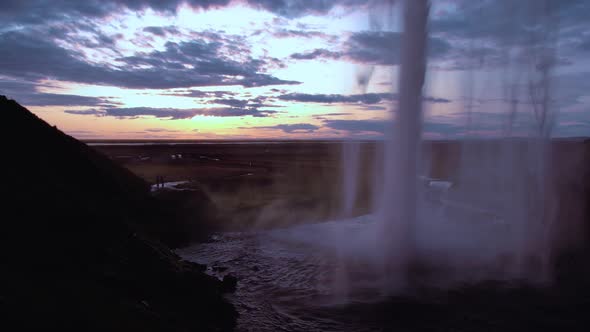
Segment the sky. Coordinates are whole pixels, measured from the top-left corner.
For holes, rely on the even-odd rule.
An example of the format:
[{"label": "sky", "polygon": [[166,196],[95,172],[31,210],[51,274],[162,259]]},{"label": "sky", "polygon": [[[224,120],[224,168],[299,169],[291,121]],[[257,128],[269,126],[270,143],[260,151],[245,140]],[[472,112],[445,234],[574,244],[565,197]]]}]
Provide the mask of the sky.
[{"label": "sky", "polygon": [[[402,6],[395,0],[39,0],[1,0],[0,11],[0,93],[17,101],[51,124],[80,139],[382,139],[397,111],[399,52],[402,42]],[[543,118],[553,137],[590,136],[590,0],[431,0],[426,81],[423,93],[423,130],[425,137],[447,139],[475,136],[530,135]]]}]

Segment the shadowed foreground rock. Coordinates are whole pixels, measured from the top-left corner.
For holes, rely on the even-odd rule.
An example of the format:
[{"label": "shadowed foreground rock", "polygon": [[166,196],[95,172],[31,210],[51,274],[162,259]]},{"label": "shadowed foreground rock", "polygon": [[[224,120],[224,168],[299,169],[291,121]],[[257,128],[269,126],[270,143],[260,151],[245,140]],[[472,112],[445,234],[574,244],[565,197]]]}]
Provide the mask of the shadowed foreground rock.
[{"label": "shadowed foreground rock", "polygon": [[[202,266],[182,261],[162,243],[159,234],[173,226],[167,223],[159,201],[149,195],[149,188],[145,182],[92,149],[52,127],[15,102],[0,96],[0,108],[4,122],[4,142],[3,213],[1,225],[0,321],[4,330],[131,331],[203,331],[230,330],[235,325],[236,313],[233,307],[222,298],[223,286],[221,282],[204,274]],[[166,243],[174,243],[175,239],[169,236]]]}]

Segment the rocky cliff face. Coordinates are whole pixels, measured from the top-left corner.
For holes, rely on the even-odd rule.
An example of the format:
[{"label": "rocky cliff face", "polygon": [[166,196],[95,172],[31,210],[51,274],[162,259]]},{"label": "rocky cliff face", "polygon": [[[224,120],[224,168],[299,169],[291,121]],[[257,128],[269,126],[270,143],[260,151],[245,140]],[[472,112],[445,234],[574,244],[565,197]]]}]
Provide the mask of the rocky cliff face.
[{"label": "rocky cliff face", "polygon": [[[0,312],[3,324],[13,324],[21,329],[42,329],[120,331],[228,330],[233,328],[236,316],[235,309],[222,298],[222,283],[202,273],[202,267],[181,261],[161,240],[162,230],[169,229],[159,204],[149,193],[148,185],[125,169],[114,164],[107,158],[80,142],[49,125],[15,102],[0,96],[0,109],[4,125],[3,143],[4,149],[2,184],[4,193],[0,237],[2,253],[0,280]],[[175,241],[165,238],[166,243]]]}]

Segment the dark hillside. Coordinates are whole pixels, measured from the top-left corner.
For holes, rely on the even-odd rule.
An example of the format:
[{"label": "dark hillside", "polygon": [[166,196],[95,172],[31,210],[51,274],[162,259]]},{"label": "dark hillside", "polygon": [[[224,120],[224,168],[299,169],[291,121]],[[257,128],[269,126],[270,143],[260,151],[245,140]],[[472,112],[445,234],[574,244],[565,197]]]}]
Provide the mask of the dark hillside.
[{"label": "dark hillside", "polygon": [[3,216],[1,225],[2,265],[0,280],[0,312],[3,324],[18,326],[17,330],[30,328],[52,330],[148,331],[218,330],[232,329],[235,321],[235,310],[221,297],[222,287],[220,282],[203,274],[200,266],[183,262],[160,241],[172,242],[162,231],[175,228],[166,224],[161,207],[149,194],[149,186],[142,180],[94,150],[49,125],[13,101],[0,96],[0,110],[5,121],[5,139]]}]

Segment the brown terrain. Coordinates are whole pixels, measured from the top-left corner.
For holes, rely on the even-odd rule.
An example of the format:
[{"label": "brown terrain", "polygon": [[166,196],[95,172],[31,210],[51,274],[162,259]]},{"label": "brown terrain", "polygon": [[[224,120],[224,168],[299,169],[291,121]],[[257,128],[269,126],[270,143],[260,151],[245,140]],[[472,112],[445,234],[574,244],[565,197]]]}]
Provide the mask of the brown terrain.
[{"label": "brown terrain", "polygon": [[[215,208],[216,226],[225,229],[241,229],[253,227],[276,227],[297,223],[321,221],[341,217],[342,185],[342,143],[333,141],[316,141],[198,142],[160,142],[154,144],[138,141],[129,141],[110,145],[106,142],[90,142],[91,146],[150,183],[155,184],[158,176],[163,177],[165,182],[188,181],[178,187],[198,189],[209,197]],[[560,241],[573,242],[581,239],[588,231],[582,231],[588,219],[588,202],[590,183],[590,140],[576,139],[553,140],[549,149],[550,182],[556,195],[560,226]],[[430,141],[423,143],[423,150],[429,159],[423,161],[421,174],[434,178],[458,182],[457,175],[463,151],[470,151],[493,156],[501,147],[500,142],[491,140],[470,142],[448,141]],[[359,197],[354,214],[358,215],[370,212],[372,199],[371,188],[378,180],[374,157],[377,150],[384,148],[380,142],[362,142]],[[516,141],[509,143],[526,152],[527,147],[524,143]]]},{"label": "brown terrain", "polygon": [[[411,296],[394,297],[374,304],[353,303],[333,308],[322,308],[324,315],[350,326],[364,326],[386,331],[501,331],[546,330],[587,331],[590,321],[587,314],[590,302],[590,140],[578,139],[553,140],[547,150],[548,182],[547,209],[554,208],[557,231],[552,245],[558,249],[554,258],[554,284],[547,288],[537,288],[517,283],[490,282],[463,286],[451,291],[426,289],[417,291]],[[138,145],[92,145],[98,150],[152,184],[161,176],[167,181],[190,181],[178,187],[191,189],[207,199],[211,224],[208,229],[240,229],[278,227],[307,222],[314,222],[341,217],[342,185],[342,142],[209,142],[205,144],[169,142],[166,144]],[[426,157],[421,164],[421,174],[432,178],[452,181],[458,188],[472,186],[477,179],[458,177],[462,160],[469,153],[474,159],[471,164],[477,170],[485,170],[503,148],[511,150],[516,159],[525,155],[530,147],[522,141],[491,141],[428,141],[421,145]],[[362,142],[361,147],[360,195],[353,214],[358,215],[371,211],[371,189],[380,171],[375,168],[375,152],[383,147],[381,142]]]}]

